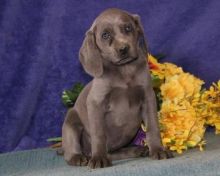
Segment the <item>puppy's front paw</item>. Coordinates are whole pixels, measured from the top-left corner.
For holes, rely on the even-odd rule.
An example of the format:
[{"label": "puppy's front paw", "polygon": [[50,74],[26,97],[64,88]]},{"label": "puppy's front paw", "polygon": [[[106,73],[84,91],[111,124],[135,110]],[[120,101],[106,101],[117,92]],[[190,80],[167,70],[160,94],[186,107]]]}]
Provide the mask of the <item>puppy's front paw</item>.
[{"label": "puppy's front paw", "polygon": [[146,145],[145,147],[138,147],[138,151],[137,151],[140,157],[145,157],[149,156],[149,149]]},{"label": "puppy's front paw", "polygon": [[150,151],[150,156],[152,159],[156,159],[158,160],[162,159],[166,159],[173,158],[174,157],[171,151],[167,150],[162,147],[157,147],[159,148],[152,148]]},{"label": "puppy's front paw", "polygon": [[94,156],[96,157],[92,157],[89,161],[88,166],[93,169],[100,168],[102,168],[107,167],[112,165],[111,161],[106,157],[100,156]]},{"label": "puppy's front paw", "polygon": [[88,162],[88,158],[84,155],[80,154],[76,154],[74,155],[73,155],[69,161],[67,161],[68,164],[74,166],[87,166]]}]

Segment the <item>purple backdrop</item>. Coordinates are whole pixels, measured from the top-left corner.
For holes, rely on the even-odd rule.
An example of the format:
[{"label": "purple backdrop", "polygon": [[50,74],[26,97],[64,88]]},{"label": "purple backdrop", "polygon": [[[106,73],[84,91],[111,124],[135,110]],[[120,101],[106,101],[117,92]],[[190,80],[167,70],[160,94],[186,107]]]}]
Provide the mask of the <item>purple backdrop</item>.
[{"label": "purple backdrop", "polygon": [[61,127],[66,109],[62,104],[60,100],[61,94],[64,89],[71,87],[73,83],[80,81],[84,83],[88,82],[91,78],[85,74],[80,65],[78,59],[78,51],[84,37],[84,33],[90,26],[96,16],[105,9],[111,7],[117,7],[140,15],[142,19],[143,24],[148,41],[149,49],[152,54],[164,54],[167,56],[161,61],[168,61],[173,62],[181,66],[186,70],[205,80],[208,84],[219,79],[220,75],[220,60],[219,56],[220,52],[220,0],[196,0],[171,0],[167,1],[151,0],[125,0],[115,1],[111,0],[107,1],[101,0],[97,1],[85,0],[7,0],[0,0],[0,7],[0,117],[0,152],[6,152],[16,150],[26,149],[47,146],[47,138],[61,135]]}]

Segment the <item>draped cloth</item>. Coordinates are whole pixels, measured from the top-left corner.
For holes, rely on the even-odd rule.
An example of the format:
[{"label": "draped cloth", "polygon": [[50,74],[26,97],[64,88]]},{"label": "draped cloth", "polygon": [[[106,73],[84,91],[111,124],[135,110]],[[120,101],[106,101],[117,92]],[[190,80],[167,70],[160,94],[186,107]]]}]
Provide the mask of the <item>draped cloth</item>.
[{"label": "draped cloth", "polygon": [[34,1],[26,0],[0,0],[0,136],[0,152],[6,152],[47,146],[46,138],[61,136],[61,128],[64,118],[66,110],[61,101],[61,95],[63,90],[71,87],[74,83],[79,82],[86,83],[92,79],[83,70],[78,60],[78,52],[83,40],[85,32],[87,31],[95,18],[100,12],[110,7],[117,7],[128,11],[140,15],[142,21],[146,36],[150,53],[154,55],[161,54],[165,56],[160,62],[172,62],[183,67],[184,70],[193,74],[207,82],[206,86],[213,82],[218,80],[220,76],[220,60],[219,56],[220,52],[220,1],[216,0],[209,1],[207,0],[171,0],[167,1],[153,0],[121,0],[117,1],[111,0],[107,1],[101,0],[84,0],[80,1],[74,0],[38,0]]}]

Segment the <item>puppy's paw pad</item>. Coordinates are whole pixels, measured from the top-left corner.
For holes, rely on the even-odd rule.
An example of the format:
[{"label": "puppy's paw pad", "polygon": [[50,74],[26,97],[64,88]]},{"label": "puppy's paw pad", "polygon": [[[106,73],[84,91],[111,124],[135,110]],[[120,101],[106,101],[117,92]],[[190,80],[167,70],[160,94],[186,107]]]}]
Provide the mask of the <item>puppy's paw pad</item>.
[{"label": "puppy's paw pad", "polygon": [[161,160],[162,159],[166,159],[173,158],[174,157],[171,151],[167,150],[161,150],[163,149],[156,151],[150,153],[150,157],[153,159]]},{"label": "puppy's paw pad", "polygon": [[100,168],[108,167],[112,165],[111,161],[106,157],[102,157],[96,156],[97,157],[92,157],[89,161],[88,166],[93,169]]},{"label": "puppy's paw pad", "polygon": [[69,161],[67,161],[68,164],[74,166],[87,166],[88,162],[88,158],[84,155],[80,154],[76,154],[74,155],[73,155]]}]

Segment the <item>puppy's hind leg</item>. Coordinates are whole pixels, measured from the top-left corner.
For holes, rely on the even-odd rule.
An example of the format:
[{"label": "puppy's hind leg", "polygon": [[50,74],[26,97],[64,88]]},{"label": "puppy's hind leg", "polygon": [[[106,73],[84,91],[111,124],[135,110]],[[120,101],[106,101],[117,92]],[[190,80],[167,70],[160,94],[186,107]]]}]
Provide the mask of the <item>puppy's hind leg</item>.
[{"label": "puppy's hind leg", "polygon": [[64,158],[69,165],[80,166],[86,166],[88,162],[88,158],[84,155],[83,154],[81,149],[80,140],[83,129],[81,122],[77,113],[74,109],[75,108],[71,108],[67,113],[62,129],[62,146],[64,153]]},{"label": "puppy's hind leg", "polygon": [[108,155],[108,157],[112,160],[120,160],[124,159],[133,158],[144,157],[149,156],[149,149],[146,145],[146,147],[138,146],[132,146],[128,147],[122,148],[118,150],[113,152],[109,152]]}]

